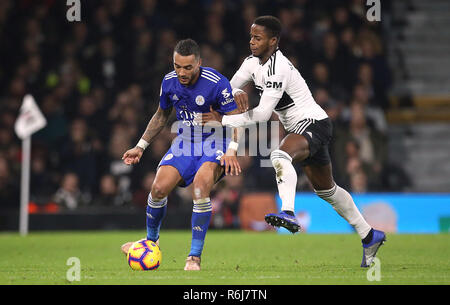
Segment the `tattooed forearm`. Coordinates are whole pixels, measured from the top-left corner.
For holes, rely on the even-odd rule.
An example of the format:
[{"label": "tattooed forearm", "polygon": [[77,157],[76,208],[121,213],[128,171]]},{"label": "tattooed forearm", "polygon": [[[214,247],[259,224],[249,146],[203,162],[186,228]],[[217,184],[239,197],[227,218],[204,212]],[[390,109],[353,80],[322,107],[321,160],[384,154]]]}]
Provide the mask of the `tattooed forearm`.
[{"label": "tattooed forearm", "polygon": [[171,108],[166,110],[164,110],[160,108],[158,108],[157,112],[154,114],[147,126],[146,129],[141,138],[150,143],[152,142],[156,135],[158,135],[163,128],[166,124],[168,120],[170,113],[172,109]]}]

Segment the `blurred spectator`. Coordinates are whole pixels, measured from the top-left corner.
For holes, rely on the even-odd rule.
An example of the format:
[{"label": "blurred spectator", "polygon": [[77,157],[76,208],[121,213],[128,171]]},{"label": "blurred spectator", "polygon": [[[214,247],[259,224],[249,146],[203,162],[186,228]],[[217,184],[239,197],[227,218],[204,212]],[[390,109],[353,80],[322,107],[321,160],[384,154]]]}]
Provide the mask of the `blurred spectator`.
[{"label": "blurred spectator", "polygon": [[361,107],[369,125],[374,128],[379,132],[385,134],[387,131],[387,127],[388,127],[385,115],[381,108],[370,104],[369,97],[369,93],[367,88],[361,84],[358,84],[354,87],[352,99],[350,105],[346,108],[342,110],[341,117],[343,120],[347,122],[351,120],[352,110],[355,107]]},{"label": "blurred spectator", "polygon": [[105,36],[100,41],[96,52],[91,60],[88,71],[95,79],[99,81],[99,84],[109,89],[114,89],[114,88],[122,85],[122,80],[126,78],[126,70],[121,67],[123,60],[116,44],[112,36]]},{"label": "blurred spectator", "polygon": [[58,204],[61,208],[71,210],[77,209],[79,207],[85,204],[82,194],[79,188],[79,180],[78,176],[74,173],[68,173],[63,176],[60,187],[56,192],[53,197],[53,201]]},{"label": "blurred spectator", "polygon": [[33,150],[33,156],[31,160],[30,179],[30,188],[31,200],[38,204],[42,205],[50,201],[52,196],[57,188],[58,186],[54,179],[51,172],[49,168],[48,162],[43,154],[35,154],[36,149]]},{"label": "blurred spectator", "polygon": [[139,188],[133,193],[133,204],[140,208],[145,207],[147,204],[148,196],[151,190],[152,185],[156,175],[156,171],[151,171],[146,174],[138,183],[140,182]]},{"label": "blurred spectator", "polygon": [[124,198],[121,197],[118,191],[118,187],[116,179],[113,175],[107,174],[101,177],[100,179],[99,192],[94,196],[92,201],[92,205],[99,206],[120,206],[124,204]]},{"label": "blurred spectator", "polygon": [[18,177],[13,174],[9,166],[8,161],[5,157],[0,156],[0,209],[5,209],[18,208],[20,199],[19,194],[18,181],[19,181]]},{"label": "blurred spectator", "polygon": [[385,142],[382,135],[371,129],[367,126],[364,112],[364,108],[359,104],[352,104],[352,117],[350,123],[350,133],[353,138],[358,142],[360,149],[360,155],[361,159],[373,165],[377,172],[381,171],[381,166],[385,159]]},{"label": "blurred spectator", "polygon": [[154,37],[151,31],[147,30],[143,30],[138,33],[136,46],[133,52],[132,72],[132,76],[135,81],[140,84],[144,85],[149,82],[152,82],[155,76],[153,72],[153,66],[155,54]]},{"label": "blurred spectator", "polygon": [[353,27],[348,26],[344,28],[343,28],[339,35],[339,37],[340,43],[344,51],[348,54],[354,55],[357,51],[357,45],[355,39],[355,31]]},{"label": "blurred spectator", "polygon": [[315,100],[326,112],[329,117],[333,122],[337,121],[340,115],[341,108],[342,108],[340,104],[330,96],[328,91],[324,88],[318,88],[314,91],[313,92],[313,96]]},{"label": "blurred spectator", "polygon": [[159,136],[151,143],[149,151],[142,157],[142,161],[141,168],[137,169],[138,170],[146,172],[151,171],[156,171],[158,165],[162,158],[169,148],[170,142],[166,141],[168,140],[162,136]]},{"label": "blurred spectator", "polygon": [[85,95],[79,100],[78,109],[78,117],[84,119],[89,129],[94,130],[97,124],[101,126],[105,124],[104,119],[101,113],[100,113],[98,105],[93,97],[89,95]]},{"label": "blurred spectator", "polygon": [[350,191],[356,193],[364,193],[368,191],[368,186],[367,177],[364,171],[360,169],[351,174],[350,177]]},{"label": "blurred spectator", "polygon": [[[14,136],[14,122],[25,93],[33,94],[48,122],[46,127],[33,136],[34,143],[47,152],[46,156],[32,154],[32,196],[45,198],[56,191],[55,178],[69,171],[78,179],[76,188],[84,195],[91,193],[95,199],[102,189],[110,193],[116,180],[117,195],[126,203],[133,201],[139,205],[145,205],[149,185],[159,162],[175,135],[170,133],[170,124],[151,145],[137,166],[125,166],[121,159],[122,154],[138,140],[157,106],[162,76],[173,70],[173,48],[178,40],[190,37],[198,41],[202,50],[203,65],[213,67],[230,79],[249,53],[249,28],[257,15],[270,14],[278,16],[284,24],[280,48],[305,78],[316,100],[334,121],[336,135],[333,156],[343,161],[337,168],[349,185],[351,180],[345,170],[349,156],[344,156],[346,144],[351,139],[357,140],[359,160],[363,168],[370,167],[377,173],[383,173],[384,187],[393,191],[403,180],[402,175],[387,172],[383,165],[385,158],[385,140],[382,135],[387,129],[384,111],[388,105],[386,93],[390,86],[392,77],[385,57],[385,48],[380,26],[365,21],[366,6],[360,1],[298,0],[278,1],[212,1],[188,0],[89,1],[84,4],[82,22],[68,23],[65,18],[66,6],[56,1],[0,1],[0,56],[7,59],[0,64],[0,161],[3,166],[0,186],[2,202],[16,203],[17,181],[20,168],[20,140]],[[244,190],[277,192],[271,167],[260,167],[262,157],[240,157],[243,174],[241,182]],[[190,189],[178,189],[168,208],[191,208],[192,201]],[[259,103],[258,91],[247,85],[251,107]],[[233,191],[227,181],[227,187],[217,193],[231,202]],[[372,173],[365,170],[369,190],[374,186]],[[78,198],[61,187],[59,192],[69,198]],[[74,181],[74,177],[65,175],[65,180]],[[286,132],[281,127],[280,136]]]},{"label": "blurred spectator", "polygon": [[71,124],[69,136],[62,148],[61,155],[61,166],[63,171],[69,171],[75,173],[80,180],[79,186],[83,192],[92,192],[96,184],[97,175],[96,158],[96,153],[92,144],[89,133],[89,130],[85,120],[81,119],[75,119]]},{"label": "blurred spectator", "polygon": [[373,81],[375,86],[384,92],[390,88],[392,81],[391,73],[386,59],[383,54],[383,47],[382,42],[380,38],[377,34],[372,31],[368,29],[363,29],[358,33],[359,59],[359,64],[366,63],[370,65],[372,69],[373,73]]},{"label": "blurred spectator", "polygon": [[344,88],[335,82],[331,81],[328,68],[326,64],[322,62],[316,62],[313,67],[313,72],[311,81],[308,86],[313,93],[317,89],[322,88],[327,90],[328,94],[332,96],[332,98],[342,101],[346,100],[348,97],[346,93]]},{"label": "blurred spectator", "polygon": [[368,92],[368,98],[372,106],[384,109],[388,108],[388,100],[385,89],[381,88],[380,85],[375,83],[373,77],[373,70],[371,65],[367,63],[363,63],[359,65],[357,72],[357,83],[360,85],[365,87]]},{"label": "blurred spectator", "polygon": [[119,195],[123,198],[123,203],[129,203],[132,198],[132,191],[131,187],[134,167],[125,164],[122,159],[123,154],[131,145],[130,131],[125,124],[118,123],[114,125],[106,154],[103,159],[103,171],[111,174],[117,179],[118,191]]},{"label": "blurred spectator", "polygon": [[324,62],[328,68],[329,74],[329,81],[335,84],[345,87],[349,87],[353,80],[351,74],[343,72],[349,70],[347,69],[353,65],[351,54],[346,53],[340,46],[337,36],[332,32],[328,32],[324,35],[322,48],[319,53],[318,57],[316,61]]},{"label": "blurred spectator", "polygon": [[337,161],[336,167],[342,178],[344,174],[344,167],[347,167],[347,174],[350,174],[348,170],[348,161],[353,157],[361,163],[367,164],[370,169],[371,175],[369,179],[372,182],[373,190],[380,186],[381,174],[386,163],[387,153],[386,142],[384,136],[367,125],[363,109],[360,104],[353,104],[351,110],[351,117],[348,129],[338,129],[335,144],[335,149],[342,152],[345,151],[345,156],[341,153],[334,156]]},{"label": "blurred spectator", "polygon": [[226,176],[223,187],[219,189],[211,200],[213,210],[212,211],[212,226],[216,228],[239,228],[240,225],[238,216],[239,212],[239,202],[242,195],[244,178],[242,175],[237,176]]},{"label": "blurred spectator", "polygon": [[176,44],[177,40],[177,34],[172,30],[167,28],[163,29],[159,32],[157,45],[159,45],[155,53],[155,64],[153,68],[153,73],[160,76],[158,80],[159,84],[161,81],[161,77],[162,77],[169,72],[173,70],[173,50]]},{"label": "blurred spectator", "polygon": [[47,125],[37,133],[33,137],[44,144],[52,150],[56,150],[62,146],[64,138],[67,134],[69,122],[64,114],[63,108],[60,102],[56,99],[54,95],[45,95],[40,108],[47,121]]}]

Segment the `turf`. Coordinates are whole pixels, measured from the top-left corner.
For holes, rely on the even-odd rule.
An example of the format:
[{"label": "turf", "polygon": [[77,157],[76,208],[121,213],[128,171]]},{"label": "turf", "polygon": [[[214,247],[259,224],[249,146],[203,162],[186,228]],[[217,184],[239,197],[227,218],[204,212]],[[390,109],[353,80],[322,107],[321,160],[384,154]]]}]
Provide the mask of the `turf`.
[{"label": "turf", "polygon": [[[241,285],[356,284],[450,284],[450,234],[424,235],[411,235],[389,234],[385,245],[381,247],[379,252],[381,281],[368,281],[367,276],[368,269],[360,268],[362,249],[357,234],[329,235],[303,234],[289,235],[280,235],[272,232],[254,233],[235,231],[219,231],[209,230],[202,259],[202,270],[198,272],[185,272],[183,268],[190,245],[190,231],[166,231],[161,233],[161,246],[163,258],[161,267],[155,271],[134,271],[130,269],[123,254],[119,251],[121,243],[141,238],[143,232],[128,231],[32,233],[25,237],[9,233],[0,234],[0,284],[97,284],[206,285]],[[66,274],[70,267],[66,262],[71,257],[78,257],[81,263],[81,281],[67,281]]]}]

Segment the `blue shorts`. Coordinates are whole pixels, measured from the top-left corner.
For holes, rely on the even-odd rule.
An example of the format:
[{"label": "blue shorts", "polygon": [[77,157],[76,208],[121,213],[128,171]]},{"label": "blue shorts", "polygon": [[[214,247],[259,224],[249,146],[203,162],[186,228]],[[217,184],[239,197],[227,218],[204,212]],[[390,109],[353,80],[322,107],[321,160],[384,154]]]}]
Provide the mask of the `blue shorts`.
[{"label": "blue shorts", "polygon": [[[211,140],[207,139],[203,141],[193,142],[184,140],[184,141],[177,137],[173,142],[171,146],[160,162],[158,167],[165,165],[171,165],[177,169],[184,181],[178,186],[187,187],[192,183],[197,172],[204,162],[212,162],[220,164],[220,160],[226,150],[230,141],[228,138],[217,140]],[[225,175],[222,174],[218,181]]]}]

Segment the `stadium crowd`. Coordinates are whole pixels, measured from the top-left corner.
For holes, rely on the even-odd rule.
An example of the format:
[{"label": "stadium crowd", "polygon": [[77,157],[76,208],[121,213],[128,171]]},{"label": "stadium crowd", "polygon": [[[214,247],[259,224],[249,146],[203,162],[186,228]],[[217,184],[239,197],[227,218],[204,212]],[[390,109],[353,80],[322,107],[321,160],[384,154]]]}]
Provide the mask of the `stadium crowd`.
[{"label": "stadium crowd", "polygon": [[[385,55],[382,22],[367,22],[365,1],[301,0],[270,1],[178,0],[161,1],[153,0],[126,1],[122,0],[82,1],[81,22],[67,22],[65,1],[2,0],[0,4],[0,50],[2,61],[0,69],[0,208],[18,207],[20,178],[21,143],[14,133],[14,123],[25,93],[33,94],[49,124],[33,136],[31,168],[31,201],[41,208],[77,209],[83,206],[127,206],[144,207],[157,165],[175,136],[167,127],[146,151],[139,165],[131,167],[124,164],[121,159],[123,153],[137,142],[158,105],[159,89],[162,77],[172,70],[172,52],[177,40],[189,37],[200,43],[204,65],[215,68],[230,79],[248,53],[249,27],[257,16],[269,14],[279,17],[285,27],[280,46],[306,80],[316,100],[333,120],[335,137],[331,149],[335,165],[334,174],[338,183],[353,192],[400,190],[398,184],[390,183],[386,134],[387,128],[384,111],[388,106],[387,92],[391,83],[391,75]],[[241,176],[225,178],[215,191],[213,203],[217,226],[232,227],[236,225],[239,200],[243,193],[261,190],[277,192],[273,169],[260,167],[256,157],[242,156],[240,160],[243,171]],[[192,205],[190,191],[181,188],[169,198],[169,210]],[[300,174],[298,190],[311,190]],[[248,87],[253,105],[258,102],[257,92]]]}]

